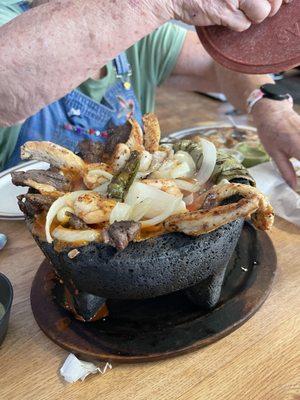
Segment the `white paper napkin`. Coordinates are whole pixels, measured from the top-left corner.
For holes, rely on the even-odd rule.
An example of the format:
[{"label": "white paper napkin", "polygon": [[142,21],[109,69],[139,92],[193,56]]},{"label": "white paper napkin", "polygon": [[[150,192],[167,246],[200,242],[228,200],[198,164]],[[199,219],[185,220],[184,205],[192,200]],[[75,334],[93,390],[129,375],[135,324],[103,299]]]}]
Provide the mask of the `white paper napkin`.
[{"label": "white paper napkin", "polygon": [[[267,162],[248,169],[250,173],[257,182],[257,186],[269,199],[275,211],[275,214],[300,227],[300,195],[292,189],[290,187],[284,180],[272,162]],[[294,161],[293,163],[296,168],[300,167],[300,161]]]},{"label": "white paper napkin", "polygon": [[92,363],[79,360],[75,355],[71,353],[67,358],[64,363],[60,370],[60,373],[67,383],[74,383],[79,380],[84,381],[87,376],[91,374],[102,373],[100,374],[105,374],[108,370],[112,369],[112,365],[109,363],[107,363],[101,368]]}]

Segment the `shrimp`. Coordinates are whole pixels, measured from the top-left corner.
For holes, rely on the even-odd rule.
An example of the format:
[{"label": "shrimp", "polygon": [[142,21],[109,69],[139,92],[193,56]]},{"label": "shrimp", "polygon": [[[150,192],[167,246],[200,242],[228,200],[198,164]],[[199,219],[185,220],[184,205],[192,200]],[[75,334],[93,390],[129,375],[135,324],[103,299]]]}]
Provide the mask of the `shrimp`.
[{"label": "shrimp", "polygon": [[73,206],[75,215],[82,219],[86,224],[95,224],[109,221],[110,214],[112,210],[115,206],[117,202],[115,200],[102,198],[98,193],[92,192],[90,193],[85,193],[79,196],[75,201]]}]

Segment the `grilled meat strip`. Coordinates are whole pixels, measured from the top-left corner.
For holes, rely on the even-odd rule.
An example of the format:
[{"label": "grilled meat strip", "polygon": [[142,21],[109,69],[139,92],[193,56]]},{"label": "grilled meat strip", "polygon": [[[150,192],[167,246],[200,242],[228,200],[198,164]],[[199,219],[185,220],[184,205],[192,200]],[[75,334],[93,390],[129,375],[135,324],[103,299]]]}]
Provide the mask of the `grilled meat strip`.
[{"label": "grilled meat strip", "polygon": [[12,183],[17,186],[27,186],[32,187],[38,190],[42,190],[46,192],[57,191],[63,192],[67,192],[71,190],[71,182],[63,175],[59,173],[47,170],[48,171],[40,170],[30,170],[25,172],[23,171],[16,171],[11,173],[12,179]]},{"label": "grilled meat strip", "polygon": [[141,228],[141,224],[137,222],[129,221],[123,221],[119,222],[115,222],[107,229],[103,231],[103,235],[104,243],[109,244],[119,250],[123,250],[127,247],[129,243],[135,239]]},{"label": "grilled meat strip", "polygon": [[[272,207],[266,198],[255,188],[247,185],[230,183],[221,185],[217,185],[211,188],[207,195],[207,201],[205,200],[203,204],[203,209],[192,212],[174,215],[168,218],[164,222],[164,226],[168,232],[182,232],[191,236],[197,236],[211,232],[226,224],[241,218],[246,218],[250,216],[253,223],[256,228],[262,230],[268,230],[272,227],[274,220],[274,213]],[[223,205],[224,201],[234,196],[239,196],[239,200],[235,203]]]},{"label": "grilled meat strip", "polygon": [[151,153],[153,153],[159,150],[159,145],[161,137],[161,132],[158,120],[155,114],[153,113],[148,113],[150,114],[145,114],[143,117],[144,128],[145,132],[144,137],[145,149]]},{"label": "grilled meat strip", "polygon": [[33,194],[25,194],[17,196],[19,208],[24,214],[31,217],[37,214],[39,214],[43,211],[48,211],[52,204],[56,199],[56,197],[39,194],[31,193]]},{"label": "grilled meat strip", "polygon": [[69,228],[70,228],[78,230],[83,230],[90,229],[90,227],[80,218],[74,214],[68,211],[67,210],[66,215],[70,217],[69,222],[68,220]]},{"label": "grilled meat strip", "polygon": [[32,160],[43,161],[48,163],[52,166],[60,169],[65,169],[74,173],[82,174],[85,170],[85,164],[83,160],[71,151],[57,144],[51,142],[45,141],[29,141],[21,146],[21,158],[24,160]]},{"label": "grilled meat strip", "polygon": [[91,140],[84,140],[78,144],[78,146],[79,154],[84,161],[89,164],[94,163],[98,163],[102,161],[104,150],[104,146],[102,143],[90,141]]},{"label": "grilled meat strip", "polygon": [[105,150],[104,150],[107,155],[111,155],[114,151],[118,143],[127,143],[128,140],[130,136],[132,128],[132,126],[128,120],[125,124],[117,127],[115,127],[108,131],[108,136],[107,141],[105,145]]}]

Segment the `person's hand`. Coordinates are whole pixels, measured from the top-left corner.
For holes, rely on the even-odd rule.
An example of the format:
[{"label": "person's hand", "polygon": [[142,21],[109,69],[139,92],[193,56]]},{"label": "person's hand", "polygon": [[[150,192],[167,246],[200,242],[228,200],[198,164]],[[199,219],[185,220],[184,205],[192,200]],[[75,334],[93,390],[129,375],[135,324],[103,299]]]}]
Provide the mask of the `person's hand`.
[{"label": "person's hand", "polygon": [[293,157],[300,160],[300,116],[292,108],[292,107],[288,101],[279,102],[263,99],[255,105],[252,112],[254,121],[257,127],[260,138],[266,150],[276,163],[279,170],[284,178],[291,187],[295,189],[297,182],[296,174],[290,160]]},{"label": "person's hand", "polygon": [[268,17],[275,15],[283,3],[288,3],[292,0],[166,0],[166,5],[175,18],[196,26],[221,25],[225,26],[237,31],[243,31],[249,28],[252,23],[260,23]]}]

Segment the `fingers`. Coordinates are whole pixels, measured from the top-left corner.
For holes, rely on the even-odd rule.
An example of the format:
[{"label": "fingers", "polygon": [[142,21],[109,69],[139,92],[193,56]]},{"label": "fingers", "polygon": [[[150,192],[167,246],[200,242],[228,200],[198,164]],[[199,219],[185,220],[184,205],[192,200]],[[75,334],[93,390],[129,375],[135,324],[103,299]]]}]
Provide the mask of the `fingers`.
[{"label": "fingers", "polygon": [[226,19],[226,13],[223,14],[223,19],[221,23],[224,26],[228,26],[232,29],[238,31],[243,31],[247,29],[251,26],[251,23],[259,23],[263,21],[268,17],[274,16],[279,10],[283,3],[290,3],[294,0],[240,0],[239,5],[239,9],[232,13]]},{"label": "fingers", "polygon": [[289,157],[282,153],[275,153],[274,155],[273,153],[273,158],[280,172],[283,177],[292,188],[295,189],[297,184],[297,177],[293,166],[289,159]]},{"label": "fingers", "polygon": [[[239,9],[244,12],[244,13],[249,20],[255,23],[259,23],[266,19],[270,14],[272,10],[271,2],[267,0],[240,0],[240,2]],[[273,4],[276,1],[272,0]]]},{"label": "fingers", "polygon": [[224,26],[226,26],[233,30],[240,32],[247,30],[251,25],[251,22],[245,15],[241,10],[236,10],[234,13],[230,12],[227,16],[225,12],[224,14],[220,24]]},{"label": "fingers", "polygon": [[271,5],[271,11],[269,17],[270,15],[270,17],[275,15],[279,10],[283,2],[283,0],[269,0],[269,1]]}]

